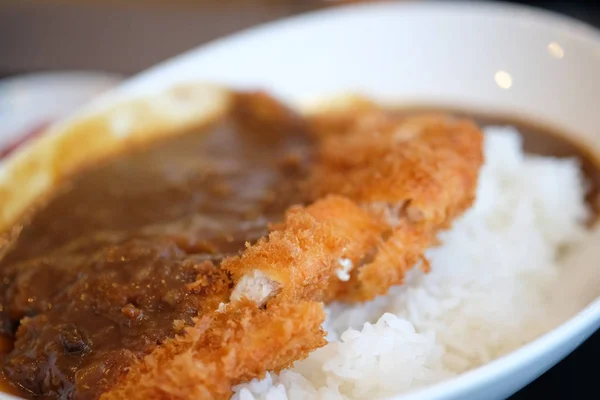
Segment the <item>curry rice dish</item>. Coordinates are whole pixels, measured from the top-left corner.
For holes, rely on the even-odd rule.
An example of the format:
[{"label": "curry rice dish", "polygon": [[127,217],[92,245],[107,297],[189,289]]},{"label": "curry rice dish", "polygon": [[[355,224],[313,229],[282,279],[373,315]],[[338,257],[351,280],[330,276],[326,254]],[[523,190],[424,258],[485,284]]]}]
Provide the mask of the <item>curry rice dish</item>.
[{"label": "curry rice dish", "polygon": [[299,116],[262,92],[232,94],[226,113],[196,129],[141,145],[73,172],[6,231],[0,266],[0,324],[2,373],[10,391],[25,397],[92,399],[173,398],[229,398],[233,385],[285,368],[325,343],[323,301],[366,301],[403,282],[406,271],[416,265],[429,268],[423,252],[437,241],[435,236],[473,203],[482,156],[482,135],[475,122],[434,112],[405,116],[364,102],[350,112],[330,112],[307,118]]}]

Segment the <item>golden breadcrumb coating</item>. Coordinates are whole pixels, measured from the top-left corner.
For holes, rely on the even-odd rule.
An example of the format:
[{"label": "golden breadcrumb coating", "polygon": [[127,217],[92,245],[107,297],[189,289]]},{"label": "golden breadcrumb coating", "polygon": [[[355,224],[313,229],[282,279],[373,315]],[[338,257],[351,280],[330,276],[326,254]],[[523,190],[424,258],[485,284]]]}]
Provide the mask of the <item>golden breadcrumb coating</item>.
[{"label": "golden breadcrumb coating", "polygon": [[186,328],[185,334],[170,340],[157,348],[141,362],[133,365],[123,380],[110,390],[101,396],[101,400],[162,399],[168,400],[187,399],[227,399],[231,394],[231,386],[263,375],[270,370],[278,371],[307,356],[310,352],[326,343],[321,325],[325,318],[322,305],[315,302],[304,302],[273,304],[264,310],[257,308],[253,302],[241,301],[230,305],[223,312],[217,311],[198,319],[194,326]]},{"label": "golden breadcrumb coating", "polygon": [[314,121],[316,134],[319,141],[319,153],[315,168],[307,186],[313,199],[332,194],[347,196],[392,228],[391,236],[376,250],[372,260],[354,269],[349,281],[338,285],[338,289],[328,299],[353,301],[371,299],[378,295],[386,293],[390,286],[402,283],[407,270],[422,261],[422,266],[427,270],[428,264],[424,257],[425,250],[436,243],[436,233],[441,229],[449,227],[454,219],[465,211],[474,201],[479,171],[483,161],[482,143],[483,137],[478,127],[472,121],[441,114],[426,114],[404,117],[391,112],[363,105],[363,108],[351,114],[333,116],[329,123],[323,115]]},{"label": "golden breadcrumb coating", "polygon": [[294,206],[287,211],[284,224],[276,227],[266,238],[261,239],[254,245],[248,245],[242,256],[226,259],[220,265],[231,274],[235,282],[240,282],[244,276],[255,276],[254,271],[259,271],[266,277],[275,283],[272,293],[266,294],[269,298],[275,295],[278,302],[293,302],[303,299],[319,299],[328,288],[328,284],[336,269],[340,267],[340,258],[361,259],[378,243],[383,227],[368,213],[349,200],[339,196],[328,196],[307,207]]},{"label": "golden breadcrumb coating", "polygon": [[386,205],[392,206],[402,204],[404,214],[413,221],[444,226],[469,206],[474,199],[479,169],[483,161],[481,132],[473,122],[444,115],[430,114],[401,118],[383,110],[356,119],[353,127],[344,134],[323,137],[319,146],[319,157],[308,187],[314,199],[327,194],[343,195],[372,209]]}]

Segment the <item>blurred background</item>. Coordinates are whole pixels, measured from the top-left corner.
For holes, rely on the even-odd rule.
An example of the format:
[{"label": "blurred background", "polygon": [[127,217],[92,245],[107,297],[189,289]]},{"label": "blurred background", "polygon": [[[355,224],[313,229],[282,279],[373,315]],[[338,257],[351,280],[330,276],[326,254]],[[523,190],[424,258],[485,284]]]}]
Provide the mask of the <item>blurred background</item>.
[{"label": "blurred background", "polygon": [[[23,135],[36,130],[123,79],[168,58],[214,39],[251,26],[281,18],[314,10],[367,0],[124,0],[18,1],[0,0],[0,157],[4,148],[13,146]],[[597,361],[600,357],[600,334],[597,333],[574,353],[535,382],[516,395],[513,399],[561,398],[600,398],[600,391],[596,384]],[[597,1],[575,0],[513,1],[517,3],[532,5],[568,15],[600,28],[600,5]]]},{"label": "blurred background", "polygon": [[[313,10],[355,2],[368,2],[369,0],[72,0],[17,1],[0,0],[0,77],[20,73],[43,70],[100,70],[127,75],[135,73],[160,61],[224,35],[261,23]],[[538,1],[515,1],[519,3],[529,4],[566,14],[595,25],[600,25],[600,7],[596,1],[578,0],[542,0]]]}]

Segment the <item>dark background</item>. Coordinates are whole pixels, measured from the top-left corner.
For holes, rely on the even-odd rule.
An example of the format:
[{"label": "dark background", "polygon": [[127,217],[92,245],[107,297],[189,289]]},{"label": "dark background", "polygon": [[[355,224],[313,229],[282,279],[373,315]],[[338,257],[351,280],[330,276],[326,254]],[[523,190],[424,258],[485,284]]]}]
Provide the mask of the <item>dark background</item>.
[{"label": "dark background", "polygon": [[[67,69],[101,70],[129,75],[188,49],[240,29],[271,20],[332,5],[333,1],[303,0],[290,1],[280,0],[203,0],[139,1],[82,1],[8,2],[0,0],[0,77],[26,72]],[[600,370],[600,332],[597,333],[567,358],[512,398],[516,400],[545,398],[550,399],[600,399],[600,387],[597,381]],[[595,1],[569,0],[547,1],[512,1],[516,3],[533,5],[569,15],[600,28],[600,3]]]}]

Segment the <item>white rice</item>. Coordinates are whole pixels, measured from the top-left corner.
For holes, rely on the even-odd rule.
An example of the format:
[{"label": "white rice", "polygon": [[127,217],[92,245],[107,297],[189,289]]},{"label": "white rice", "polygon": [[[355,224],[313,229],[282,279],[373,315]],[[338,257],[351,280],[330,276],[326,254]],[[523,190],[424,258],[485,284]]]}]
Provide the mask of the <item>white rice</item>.
[{"label": "white rice", "polygon": [[329,343],[289,370],[236,386],[234,400],[333,399],[377,399],[404,392],[440,381],[488,362],[530,341],[561,323],[581,307],[575,296],[559,296],[562,277],[574,272],[565,268],[564,249],[578,244],[586,233],[583,225],[588,213],[584,201],[585,186],[577,161],[523,155],[520,134],[510,127],[490,127],[486,129],[485,150],[486,161],[481,173],[475,206],[455,223],[453,229],[441,235],[442,245],[428,252],[432,271],[427,275],[416,269],[412,270],[405,285],[393,288],[389,294],[366,304],[349,307],[335,304],[330,307],[326,328],[329,332]]}]

